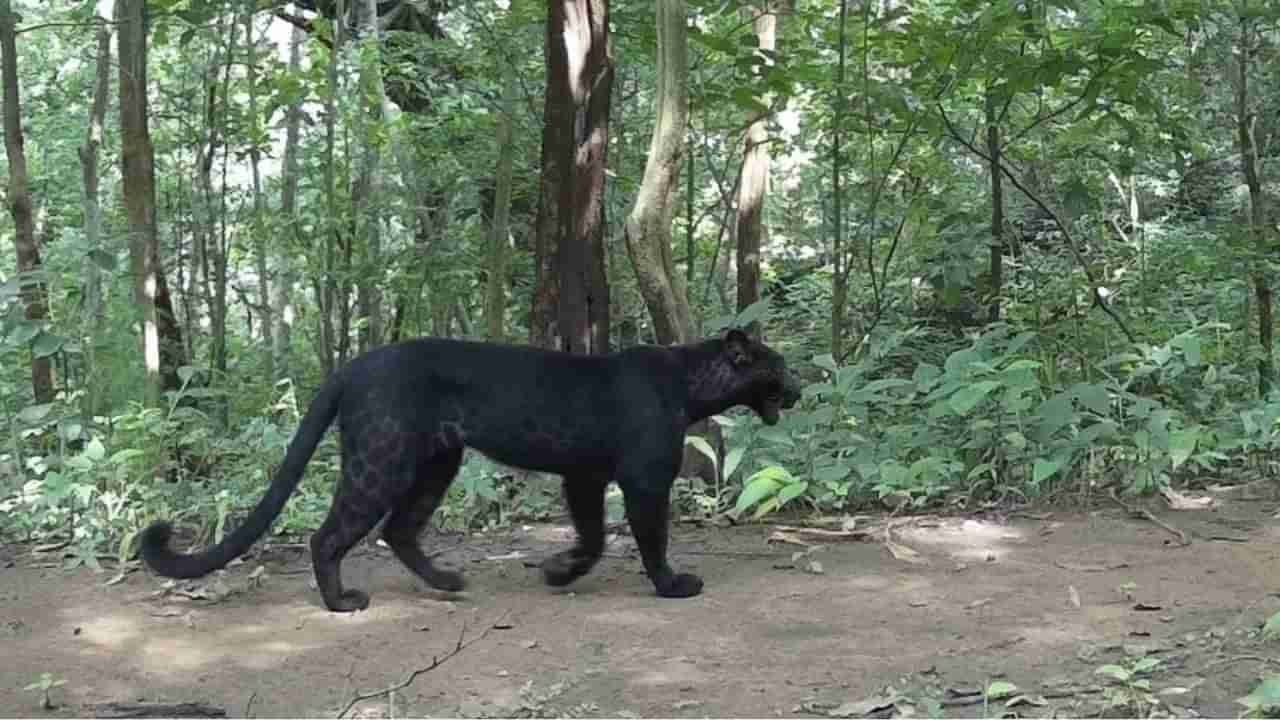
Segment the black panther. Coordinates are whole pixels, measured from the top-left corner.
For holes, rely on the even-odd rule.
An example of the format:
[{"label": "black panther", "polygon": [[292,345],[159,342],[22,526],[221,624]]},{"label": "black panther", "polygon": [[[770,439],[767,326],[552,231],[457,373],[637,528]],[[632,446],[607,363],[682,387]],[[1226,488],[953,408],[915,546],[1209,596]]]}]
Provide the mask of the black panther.
[{"label": "black panther", "polygon": [[467,446],[505,465],[562,475],[565,498],[578,536],[575,546],[547,558],[541,567],[547,584],[561,587],[590,572],[604,551],[604,496],[609,481],[616,481],[623,492],[626,513],[646,571],[660,597],[679,598],[697,595],[704,584],[697,575],[675,572],[667,561],[670,489],[680,466],[685,433],[690,424],[737,405],[748,406],[770,426],[800,399],[798,385],[779,353],[735,328],[721,337],[673,347],[641,346],[606,355],[577,355],[528,347],[442,339],[417,339],[379,347],[356,358],[325,381],[306,413],[267,492],[241,525],[203,553],[179,554],[170,549],[171,524],[153,523],[141,535],[141,557],[158,574],[179,579],[203,576],[244,553],[267,530],[299,482],[308,461],[334,417],[339,421],[342,473],[328,516],[310,542],[315,577],[326,607],[339,612],[362,610],[369,604],[366,593],[343,587],[339,566],[345,554],[385,516],[383,539],[409,569],[434,588],[458,592],[464,584],[461,573],[435,567],[417,541],[459,469]]}]

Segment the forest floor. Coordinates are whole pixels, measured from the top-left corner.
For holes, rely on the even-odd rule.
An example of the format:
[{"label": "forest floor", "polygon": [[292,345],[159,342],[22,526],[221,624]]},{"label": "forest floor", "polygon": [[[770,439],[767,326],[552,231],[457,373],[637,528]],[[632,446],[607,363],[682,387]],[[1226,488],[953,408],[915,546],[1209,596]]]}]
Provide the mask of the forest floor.
[{"label": "forest floor", "polygon": [[[344,564],[346,584],[371,592],[371,609],[351,615],[330,614],[320,606],[305,545],[269,544],[253,556],[199,582],[166,583],[142,570],[63,570],[61,552],[13,543],[0,547],[0,716],[111,716],[112,704],[201,702],[237,717],[334,716],[359,693],[377,693],[446,658],[405,685],[353,705],[347,717],[755,716],[943,715],[950,716],[1083,716],[1105,711],[1110,683],[1096,669],[1149,657],[1162,661],[1149,676],[1158,716],[1239,716],[1236,703],[1264,673],[1280,671],[1280,650],[1259,638],[1259,625],[1280,608],[1280,522],[1275,499],[1222,502],[1213,510],[1177,512],[1148,507],[1191,540],[1185,547],[1171,532],[1111,504],[1086,512],[1028,512],[893,520],[885,543],[886,518],[867,518],[823,538],[762,524],[729,529],[685,523],[674,527],[673,565],[704,575],[707,590],[696,599],[664,600],[654,596],[629,537],[617,535],[599,569],[564,592],[545,588],[536,562],[569,542],[573,532],[561,524],[520,525],[502,532],[427,538],[428,547],[449,547],[441,562],[466,567],[470,588],[456,597],[425,590],[384,548],[363,543]],[[51,692],[55,710],[41,711],[39,692],[22,689],[46,671],[66,683]],[[1011,697],[984,705],[980,692],[998,680],[1017,686]],[[795,541],[822,542],[818,549],[806,549]],[[1134,715],[1132,706],[1106,715]]]}]

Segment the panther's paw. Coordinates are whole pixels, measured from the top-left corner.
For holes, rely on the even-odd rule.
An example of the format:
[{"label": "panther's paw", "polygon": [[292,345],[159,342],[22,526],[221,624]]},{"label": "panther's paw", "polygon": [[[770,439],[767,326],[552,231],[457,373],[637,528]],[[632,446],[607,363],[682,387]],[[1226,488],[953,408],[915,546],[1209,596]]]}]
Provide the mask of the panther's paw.
[{"label": "panther's paw", "polygon": [[330,611],[337,612],[352,612],[365,610],[369,605],[369,596],[365,593],[359,590],[351,589],[347,589],[342,592],[340,596],[331,602],[328,598],[324,599]]},{"label": "panther's paw", "polygon": [[656,584],[658,596],[666,598],[685,598],[695,596],[701,593],[704,584],[702,579],[696,575],[685,573],[678,573],[670,576],[660,583]]},{"label": "panther's paw", "polygon": [[430,574],[424,578],[431,587],[438,590],[449,592],[461,592],[465,587],[466,583],[462,573],[454,571],[432,568]]},{"label": "panther's paw", "polygon": [[542,570],[546,584],[553,587],[562,587],[571,583],[586,573],[590,568],[590,564],[584,562],[571,551],[564,551],[555,554],[545,559],[542,564]]}]

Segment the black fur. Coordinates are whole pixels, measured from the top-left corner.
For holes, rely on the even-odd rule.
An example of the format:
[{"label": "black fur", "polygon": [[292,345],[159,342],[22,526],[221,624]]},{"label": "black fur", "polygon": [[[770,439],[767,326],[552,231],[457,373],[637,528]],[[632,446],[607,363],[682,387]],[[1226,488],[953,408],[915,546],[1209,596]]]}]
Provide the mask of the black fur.
[{"label": "black fur", "polygon": [[560,474],[578,538],[576,545],[545,560],[543,568],[546,583],[561,587],[590,572],[604,550],[604,492],[609,481],[616,481],[623,491],[626,510],[646,570],[660,597],[686,597],[699,594],[703,581],[695,575],[675,573],[667,562],[669,493],[680,464],[685,431],[690,424],[736,405],[750,406],[769,425],[799,399],[798,386],[778,353],[736,329],[720,338],[674,347],[639,347],[604,356],[583,356],[526,347],[436,339],[419,339],[381,347],[358,357],[324,384],[306,414],[267,493],[242,524],[212,548],[191,555],[175,553],[168,545],[172,530],[167,522],[156,522],[141,534],[141,554],[146,564],[164,577],[189,578],[205,575],[244,553],[268,528],[298,484],[306,464],[335,416],[341,429],[342,474],[328,517],[310,540],[316,580],[326,606],[336,612],[367,608],[368,595],[342,586],[339,564],[349,549],[389,514],[382,536],[405,565],[434,588],[454,591],[463,588],[462,574],[436,568],[417,540],[456,474],[467,446],[509,466]]}]

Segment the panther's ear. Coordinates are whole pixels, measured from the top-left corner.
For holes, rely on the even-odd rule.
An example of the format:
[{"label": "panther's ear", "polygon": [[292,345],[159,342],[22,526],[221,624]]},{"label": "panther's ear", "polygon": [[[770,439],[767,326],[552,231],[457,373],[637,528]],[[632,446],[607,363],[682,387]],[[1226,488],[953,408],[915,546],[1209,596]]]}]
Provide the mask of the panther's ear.
[{"label": "panther's ear", "polygon": [[747,334],[738,328],[732,328],[726,333],[725,340],[726,351],[731,363],[735,366],[741,366],[751,363],[751,354],[750,350],[751,342]]}]

